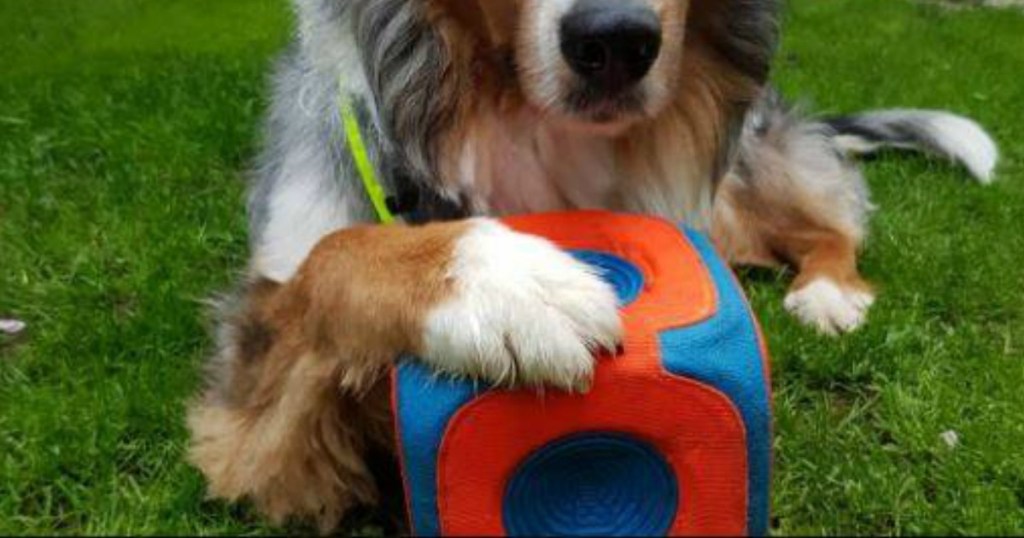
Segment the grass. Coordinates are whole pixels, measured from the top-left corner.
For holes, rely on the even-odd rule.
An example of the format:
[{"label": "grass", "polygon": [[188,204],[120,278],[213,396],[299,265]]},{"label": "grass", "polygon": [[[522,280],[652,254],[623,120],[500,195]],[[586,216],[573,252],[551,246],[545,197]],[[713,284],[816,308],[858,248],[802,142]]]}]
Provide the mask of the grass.
[{"label": "grass", "polygon": [[[184,463],[183,404],[198,382],[197,370],[208,344],[201,299],[229,284],[246,259],[241,177],[254,152],[269,58],[286,40],[291,17],[282,0],[35,0],[0,2],[0,314],[28,321],[26,335],[0,338],[0,534],[264,534],[272,532],[250,510],[205,500],[202,478]],[[862,269],[884,292],[867,328],[840,341],[820,337],[800,327],[780,310],[786,275],[745,271],[742,275],[773,346],[776,399],[776,455],[773,527],[777,534],[859,534],[1020,533],[1024,523],[1024,181],[1023,14],[1008,11],[948,10],[896,0],[791,0],[776,79],[788,95],[812,98],[816,110],[833,113],[894,106],[948,107],[976,117],[993,130],[1005,153],[1000,183],[986,189],[968,183],[960,170],[918,157],[886,156],[866,166],[879,209]],[[939,439],[946,431],[957,431],[962,443],[953,450]]]}]

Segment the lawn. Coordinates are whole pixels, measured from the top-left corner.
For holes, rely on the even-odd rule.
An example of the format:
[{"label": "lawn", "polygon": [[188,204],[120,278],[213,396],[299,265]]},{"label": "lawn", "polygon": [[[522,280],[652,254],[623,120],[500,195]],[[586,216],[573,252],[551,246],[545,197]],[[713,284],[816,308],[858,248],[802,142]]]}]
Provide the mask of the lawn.
[{"label": "lawn", "polygon": [[[199,365],[209,345],[202,299],[230,284],[246,260],[242,179],[256,147],[259,117],[266,104],[264,80],[271,56],[286,42],[291,17],[283,0],[0,0],[0,316],[24,319],[29,327],[20,337],[0,337],[0,534],[271,533],[249,509],[207,501],[201,477],[184,462],[183,403],[197,385]],[[985,188],[969,183],[963,171],[918,157],[887,155],[866,165],[879,209],[863,261],[863,270],[883,291],[868,327],[839,341],[821,337],[795,324],[780,308],[787,275],[768,272],[740,272],[771,342],[774,365],[776,440],[773,531],[777,534],[1024,533],[1024,95],[1024,12],[946,9],[900,0],[791,0],[776,79],[788,95],[806,97],[815,110],[836,113],[876,107],[913,106],[949,108],[974,116],[993,130],[1005,154],[998,184]]]}]

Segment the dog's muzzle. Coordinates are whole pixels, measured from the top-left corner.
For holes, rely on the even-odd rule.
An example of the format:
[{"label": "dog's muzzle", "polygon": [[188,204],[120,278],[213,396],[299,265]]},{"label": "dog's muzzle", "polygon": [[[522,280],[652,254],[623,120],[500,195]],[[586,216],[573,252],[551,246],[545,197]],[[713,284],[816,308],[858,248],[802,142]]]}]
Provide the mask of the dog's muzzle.
[{"label": "dog's muzzle", "polygon": [[634,86],[647,75],[658,56],[661,46],[661,27],[657,14],[648,7],[630,0],[580,0],[563,18],[560,24],[560,41],[561,51],[570,68],[592,89],[608,96],[616,95]]}]

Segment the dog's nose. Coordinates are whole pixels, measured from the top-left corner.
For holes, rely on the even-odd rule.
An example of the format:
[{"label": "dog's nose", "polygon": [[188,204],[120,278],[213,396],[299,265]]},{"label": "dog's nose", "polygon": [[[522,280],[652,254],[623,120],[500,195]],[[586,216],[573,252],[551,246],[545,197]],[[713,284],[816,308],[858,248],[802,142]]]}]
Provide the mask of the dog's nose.
[{"label": "dog's nose", "polygon": [[561,21],[560,42],[562,54],[573,71],[590,83],[607,92],[620,91],[638,82],[648,73],[658,56],[661,44],[660,22],[656,13],[649,8],[629,0],[580,0]]}]

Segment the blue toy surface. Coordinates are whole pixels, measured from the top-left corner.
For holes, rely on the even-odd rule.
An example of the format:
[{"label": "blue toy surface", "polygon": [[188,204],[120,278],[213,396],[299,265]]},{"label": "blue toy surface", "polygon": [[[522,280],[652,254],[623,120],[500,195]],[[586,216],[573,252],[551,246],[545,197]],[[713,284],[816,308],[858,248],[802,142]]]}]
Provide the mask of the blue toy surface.
[{"label": "blue toy surface", "polygon": [[679,493],[675,476],[664,457],[655,447],[624,434],[585,433],[553,442],[534,453],[520,467],[510,481],[505,495],[504,520],[509,534],[515,536],[659,536],[667,533],[675,517]]}]

